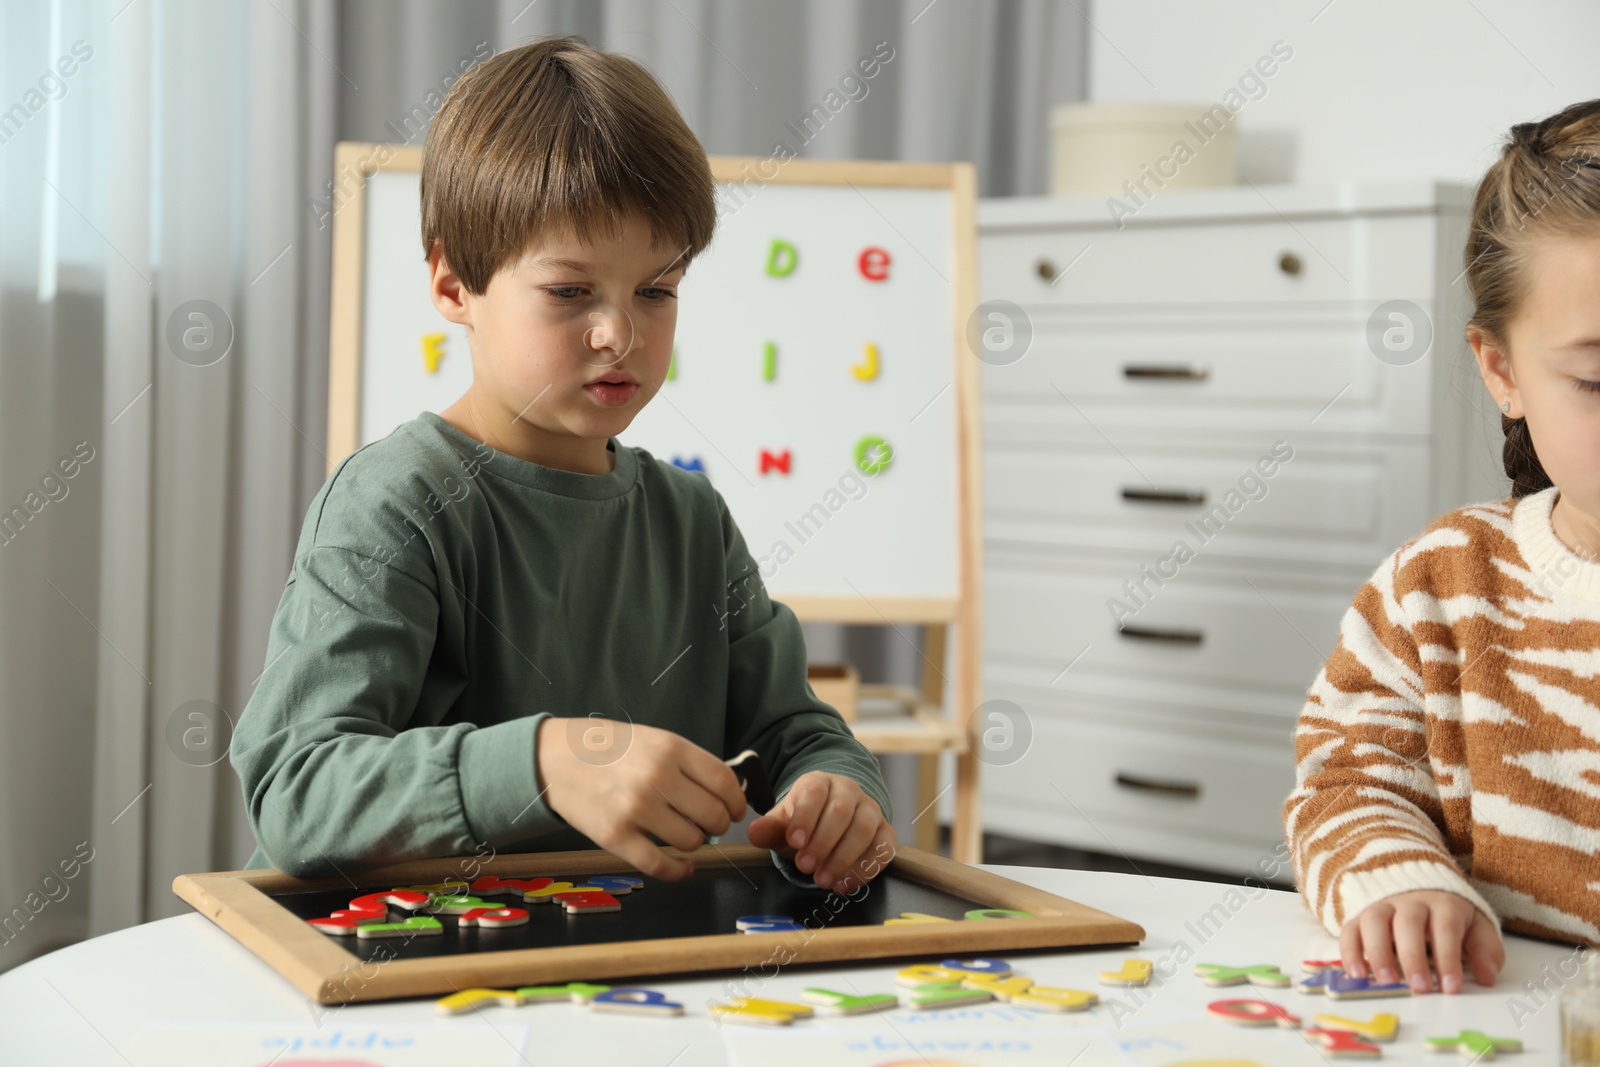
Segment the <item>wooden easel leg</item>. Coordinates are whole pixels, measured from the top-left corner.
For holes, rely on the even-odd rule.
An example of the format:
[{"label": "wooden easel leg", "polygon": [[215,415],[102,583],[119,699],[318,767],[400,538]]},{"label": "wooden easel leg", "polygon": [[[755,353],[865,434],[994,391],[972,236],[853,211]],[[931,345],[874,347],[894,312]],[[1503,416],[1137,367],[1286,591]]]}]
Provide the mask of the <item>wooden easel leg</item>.
[{"label": "wooden easel leg", "polygon": [[974,753],[958,755],[956,762],[955,812],[952,830],[952,858],[963,863],[977,864],[982,862],[982,829],[978,773],[980,765]]},{"label": "wooden easel leg", "polygon": [[939,759],[938,754],[926,754],[917,756],[916,811],[918,815],[913,828],[913,844],[918,849],[935,853],[939,852],[939,820],[937,808]]}]

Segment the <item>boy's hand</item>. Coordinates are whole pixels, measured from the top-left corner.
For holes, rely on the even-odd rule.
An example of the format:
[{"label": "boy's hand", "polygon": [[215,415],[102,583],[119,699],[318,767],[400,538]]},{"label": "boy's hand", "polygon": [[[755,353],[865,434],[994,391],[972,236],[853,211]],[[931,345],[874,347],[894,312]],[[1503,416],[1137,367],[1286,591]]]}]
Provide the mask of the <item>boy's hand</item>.
[{"label": "boy's hand", "polygon": [[852,778],[815,770],[801,776],[775,808],[753,821],[748,828],[749,842],[793,858],[797,868],[824,889],[837,885],[847,893],[874,877],[892,859],[897,836],[878,805]]},{"label": "boy's hand", "polygon": [[1469,901],[1457,894],[1441,891],[1415,891],[1390,896],[1371,905],[1343,925],[1340,942],[1343,970],[1353,977],[1368,977],[1367,963],[1380,983],[1398,982],[1397,962],[1413,992],[1427,993],[1432,987],[1427,951],[1431,945],[1442,993],[1460,993],[1463,977],[1463,954],[1477,982],[1489,987],[1506,960],[1501,938],[1493,923]]},{"label": "boy's hand", "polygon": [[691,861],[667,856],[645,834],[688,852],[703,845],[706,835],[721,835],[745,814],[746,804],[733,770],[709,752],[670,730],[602,719],[551,717],[540,724],[536,745],[538,772],[549,807],[599,846],[626,860],[645,874],[676,881],[693,872]]}]

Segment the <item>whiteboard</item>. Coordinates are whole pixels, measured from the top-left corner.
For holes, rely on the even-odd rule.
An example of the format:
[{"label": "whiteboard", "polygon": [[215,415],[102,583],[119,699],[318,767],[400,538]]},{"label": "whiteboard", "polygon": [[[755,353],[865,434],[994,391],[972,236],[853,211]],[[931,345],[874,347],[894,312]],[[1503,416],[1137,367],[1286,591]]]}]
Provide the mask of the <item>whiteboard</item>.
[{"label": "whiteboard", "polygon": [[[718,185],[719,215],[714,241],[689,267],[680,288],[672,375],[618,440],[703,473],[723,495],[772,594],[779,599],[866,598],[869,602],[927,598],[959,599],[976,521],[962,510],[975,497],[961,424],[971,386],[956,309],[976,266],[957,252],[961,223],[973,217],[954,184],[929,185],[927,164],[790,162],[811,179]],[[472,381],[466,329],[441,317],[429,298],[427,265],[420,248],[419,156],[396,155],[398,163],[372,169],[351,209],[360,211],[358,368],[354,448],[380,439],[424,410],[441,411],[463,395]],[[337,414],[330,410],[330,465],[349,452],[334,441]],[[921,179],[900,186],[884,176],[898,166]],[[718,178],[730,176],[730,160],[712,160]],[[335,248],[335,302],[342,257]],[[438,354],[430,371],[425,346]]]}]

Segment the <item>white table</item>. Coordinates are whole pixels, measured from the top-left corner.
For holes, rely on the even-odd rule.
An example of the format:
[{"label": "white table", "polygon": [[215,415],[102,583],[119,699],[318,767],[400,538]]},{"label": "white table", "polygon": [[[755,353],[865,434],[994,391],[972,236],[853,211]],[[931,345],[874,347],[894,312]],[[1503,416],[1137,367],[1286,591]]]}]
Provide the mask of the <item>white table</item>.
[{"label": "white table", "polygon": [[[707,1000],[723,995],[727,974],[689,981],[630,983],[659,988],[685,1005],[685,1017],[664,1019],[597,1015],[578,1005],[494,1006],[444,1022],[527,1031],[526,1062],[657,1067],[779,1061],[760,1050],[795,1049],[873,1035],[883,1050],[859,1062],[941,1060],[936,1054],[887,1051],[896,1042],[921,1042],[928,1035],[986,1034],[1017,1043],[1029,1036],[1042,1058],[1035,1062],[1006,1054],[946,1057],[949,1063],[1068,1062],[1070,1041],[1094,1045],[1073,1067],[1179,1062],[1215,1056],[1174,1054],[1148,1039],[1176,1019],[1241,1042],[1245,1055],[1264,1064],[1327,1063],[1293,1031],[1239,1029],[1198,1015],[1208,1002],[1237,996],[1278,1002],[1310,1022],[1316,1011],[1365,1018],[1380,1010],[1402,1018],[1400,1040],[1384,1052],[1389,1062],[1449,1064],[1457,1060],[1427,1053],[1422,1038],[1471,1029],[1524,1041],[1525,1052],[1500,1058],[1514,1067],[1559,1063],[1559,1012],[1555,998],[1562,974],[1573,975],[1573,949],[1516,938],[1508,938],[1508,964],[1493,989],[1468,984],[1465,994],[1335,1003],[1289,990],[1205,987],[1192,974],[1195,961],[1240,965],[1270,962],[1297,976],[1301,959],[1336,957],[1336,944],[1314,923],[1295,894],[1181,880],[1038,868],[991,866],[989,870],[1139,922],[1148,939],[1135,949],[1008,955],[1016,971],[1045,984],[1097,991],[1125,1007],[1113,1009],[1108,999],[1091,1012],[1061,1016],[1024,1013],[997,1003],[932,1015],[903,1009],[883,1015],[806,1021],[772,1032],[717,1025],[704,1013]],[[121,931],[54,952],[0,976],[0,1064],[126,1064],[119,1052],[149,1022],[260,1022],[363,1026],[441,1022],[431,998],[327,1008],[313,1004],[206,919],[192,913]],[[893,973],[903,962],[785,969],[763,987],[760,995],[791,1000],[806,985],[865,992],[894,991]],[[1143,991],[1098,986],[1097,974],[1133,956],[1156,962],[1158,978]],[[1522,988],[1531,980],[1547,989],[1543,1008]],[[846,1067],[851,1057],[831,1056],[823,1067]],[[1068,1055],[1047,1059],[1043,1051],[1061,1047]]]}]

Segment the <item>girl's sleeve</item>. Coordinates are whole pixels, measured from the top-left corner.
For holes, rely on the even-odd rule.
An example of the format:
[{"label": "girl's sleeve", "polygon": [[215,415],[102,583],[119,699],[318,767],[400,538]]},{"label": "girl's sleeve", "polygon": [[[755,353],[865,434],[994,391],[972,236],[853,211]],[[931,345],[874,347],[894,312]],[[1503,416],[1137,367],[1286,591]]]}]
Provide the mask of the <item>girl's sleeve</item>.
[{"label": "girl's sleeve", "polygon": [[1405,546],[1390,556],[1361,588],[1342,620],[1338,642],[1310,689],[1295,734],[1296,786],[1284,805],[1285,830],[1299,890],[1319,921],[1332,934],[1374,902],[1406,891],[1443,890],[1466,898],[1498,926],[1498,916],[1467,879],[1448,846],[1444,830],[1446,801],[1465,800],[1468,781],[1436,780],[1430,756],[1422,660],[1414,622],[1405,612],[1406,597],[1396,595],[1397,580],[1413,546]]}]

